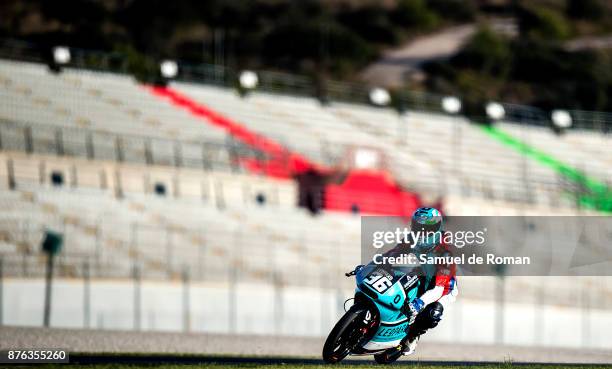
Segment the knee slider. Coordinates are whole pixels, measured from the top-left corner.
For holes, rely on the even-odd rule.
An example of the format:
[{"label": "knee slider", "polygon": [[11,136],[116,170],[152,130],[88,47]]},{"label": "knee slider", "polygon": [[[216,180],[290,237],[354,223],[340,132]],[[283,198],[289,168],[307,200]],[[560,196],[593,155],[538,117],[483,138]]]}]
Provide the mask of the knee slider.
[{"label": "knee slider", "polygon": [[442,318],[444,308],[442,304],[436,301],[436,302],[431,303],[428,307],[429,309],[428,313],[428,317],[431,323],[431,327],[435,327],[439,323]]}]

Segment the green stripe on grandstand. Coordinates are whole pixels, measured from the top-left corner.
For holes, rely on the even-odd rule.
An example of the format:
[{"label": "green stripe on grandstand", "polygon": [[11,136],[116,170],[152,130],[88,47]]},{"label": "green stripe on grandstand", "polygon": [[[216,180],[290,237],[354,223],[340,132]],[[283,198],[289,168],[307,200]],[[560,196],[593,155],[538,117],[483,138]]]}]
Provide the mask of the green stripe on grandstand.
[{"label": "green stripe on grandstand", "polygon": [[612,192],[607,185],[594,178],[588,176],[580,171],[535,148],[505,132],[499,128],[492,126],[481,125],[482,130],[491,137],[544,165],[548,166],[566,178],[572,181],[579,186],[584,187],[587,193],[579,196],[578,200],[581,206],[592,209],[608,212],[612,212]]}]

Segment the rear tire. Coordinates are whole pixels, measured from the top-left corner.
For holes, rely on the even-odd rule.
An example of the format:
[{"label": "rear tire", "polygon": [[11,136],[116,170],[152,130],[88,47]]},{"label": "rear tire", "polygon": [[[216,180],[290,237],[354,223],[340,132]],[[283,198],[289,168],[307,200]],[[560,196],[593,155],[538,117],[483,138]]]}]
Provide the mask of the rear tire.
[{"label": "rear tire", "polygon": [[394,362],[399,359],[402,355],[403,350],[399,349],[396,347],[397,348],[392,348],[388,349],[382,353],[374,355],[374,357],[375,361],[379,364],[390,364]]},{"label": "rear tire", "polygon": [[324,345],[322,355],[325,362],[329,364],[334,364],[339,362],[349,354],[352,347],[356,342],[351,342],[350,340],[352,335],[356,329],[360,328],[359,319],[361,319],[365,310],[363,309],[355,309],[351,308],[336,324],[328,336]]}]

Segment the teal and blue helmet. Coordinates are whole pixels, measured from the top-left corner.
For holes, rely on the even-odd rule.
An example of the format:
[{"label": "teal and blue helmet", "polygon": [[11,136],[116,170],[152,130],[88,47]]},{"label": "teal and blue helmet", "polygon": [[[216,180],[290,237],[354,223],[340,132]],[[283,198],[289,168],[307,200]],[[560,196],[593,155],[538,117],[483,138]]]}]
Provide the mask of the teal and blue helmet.
[{"label": "teal and blue helmet", "polygon": [[430,251],[442,242],[442,232],[443,218],[441,213],[437,209],[429,207],[420,207],[413,214],[411,222],[411,229],[413,236],[413,238],[416,237],[414,250],[420,253],[426,253]]}]

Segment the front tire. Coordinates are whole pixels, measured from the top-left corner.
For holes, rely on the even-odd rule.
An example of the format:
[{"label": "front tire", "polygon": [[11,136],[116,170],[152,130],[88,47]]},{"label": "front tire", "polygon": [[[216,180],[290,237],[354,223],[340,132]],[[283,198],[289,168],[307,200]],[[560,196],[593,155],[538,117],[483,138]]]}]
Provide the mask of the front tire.
[{"label": "front tire", "polygon": [[324,345],[322,355],[325,362],[330,364],[334,364],[340,362],[349,354],[351,349],[356,342],[353,342],[355,332],[363,326],[360,321],[362,318],[366,310],[362,309],[353,309],[351,308],[336,324],[328,336]]}]

